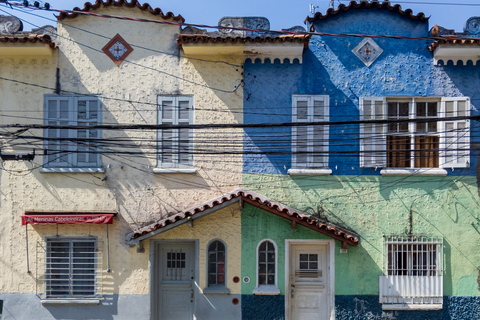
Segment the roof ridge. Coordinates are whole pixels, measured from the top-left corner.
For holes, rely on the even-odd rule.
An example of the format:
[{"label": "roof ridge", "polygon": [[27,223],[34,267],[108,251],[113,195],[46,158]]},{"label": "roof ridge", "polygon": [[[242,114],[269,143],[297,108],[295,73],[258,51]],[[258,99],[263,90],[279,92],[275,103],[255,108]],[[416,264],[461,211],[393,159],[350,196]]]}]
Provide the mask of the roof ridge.
[{"label": "roof ridge", "polygon": [[154,231],[161,229],[182,220],[186,222],[194,216],[201,213],[207,212],[218,206],[223,205],[237,198],[237,201],[243,201],[267,211],[304,225],[319,232],[341,241],[347,242],[352,245],[357,245],[359,241],[359,235],[355,232],[345,227],[336,224],[307,214],[301,211],[270,199],[260,194],[245,188],[240,188],[188,209],[161,219],[149,225],[127,234],[126,238],[127,242],[134,241],[140,241],[151,236],[155,235]]},{"label": "roof ridge", "polygon": [[412,9],[403,10],[399,4],[396,4],[392,6],[388,0],[381,2],[374,0],[370,2],[365,0],[361,0],[359,3],[353,0],[347,5],[341,4],[336,9],[332,8],[327,9],[326,13],[323,16],[321,12],[316,12],[313,17],[307,17],[304,21],[304,23],[308,22],[312,23],[318,20],[324,20],[329,18],[349,11],[353,9],[366,9],[375,8],[385,10],[392,12],[396,12],[403,16],[408,16],[411,20],[424,22],[428,21],[429,17],[426,17],[424,13],[420,12],[416,15],[414,15]]},{"label": "roof ridge", "polygon": [[[177,21],[185,22],[185,19],[180,15],[175,16],[172,12],[167,12],[165,15],[160,8],[153,8],[147,3],[142,4],[137,0],[131,0],[130,2],[127,0],[97,0],[94,4],[89,3],[91,2],[86,2],[83,9],[77,7],[73,8],[73,11],[91,12],[91,11],[99,9],[103,5],[104,7],[113,6],[119,7],[124,6],[131,8],[136,7],[143,11],[147,11],[155,15],[159,15],[163,20],[171,19]],[[62,12],[57,16],[57,20],[62,20],[68,18],[75,18],[80,14],[75,12],[70,13]]]}]

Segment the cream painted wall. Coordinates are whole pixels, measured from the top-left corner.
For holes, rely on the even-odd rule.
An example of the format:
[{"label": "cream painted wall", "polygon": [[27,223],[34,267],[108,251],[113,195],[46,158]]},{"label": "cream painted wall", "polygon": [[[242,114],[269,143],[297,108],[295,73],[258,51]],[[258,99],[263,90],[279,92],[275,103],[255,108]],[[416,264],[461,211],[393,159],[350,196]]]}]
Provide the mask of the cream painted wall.
[{"label": "cream painted wall", "polygon": [[[207,267],[207,247],[209,242],[214,239],[219,239],[225,242],[227,253],[227,269],[226,287],[230,289],[230,294],[241,294],[241,282],[237,283],[233,283],[233,277],[238,276],[241,280],[241,212],[238,203],[230,206],[198,219],[194,220],[192,229],[187,223],[151,238],[151,240],[158,239],[186,239],[190,240],[197,239],[199,242],[199,252],[197,254],[199,258],[199,274],[197,278],[199,279],[199,287],[203,290],[207,285],[206,279]],[[150,242],[145,240],[145,254],[150,251]],[[144,271],[148,272],[148,268]]]},{"label": "cream painted wall", "polygon": [[[151,171],[156,165],[156,156],[147,145],[156,139],[156,131],[103,131],[103,137],[113,142],[122,139],[133,146],[127,150],[141,153],[134,156],[107,154],[102,157],[105,174],[71,173],[40,173],[38,168],[43,162],[42,157],[37,155],[34,162],[4,162],[5,170],[1,171],[0,262],[0,292],[35,293],[35,273],[27,276],[25,227],[21,225],[21,215],[25,210],[46,211],[118,211],[119,215],[109,227],[110,241],[110,274],[105,274],[105,293],[144,294],[149,293],[149,254],[136,253],[136,248],[125,245],[125,234],[168,215],[204,202],[241,186],[241,154],[211,155],[194,155],[195,174],[155,174]],[[204,86],[230,91],[240,84],[241,68],[221,63],[214,63],[183,58],[175,40],[181,29],[177,26],[80,16],[74,19],[65,19],[58,24],[58,55],[50,59],[30,59],[0,58],[1,76],[54,88],[56,67],[60,68],[60,83],[62,90],[85,94],[101,94],[104,102],[103,120],[105,124],[156,124],[157,118],[156,106],[158,94],[188,94],[194,96],[195,124],[240,123],[243,97],[242,90],[229,93],[213,90]],[[49,90],[1,81],[0,98],[2,116],[7,110],[13,110],[16,118],[0,117],[1,123],[43,123],[43,94],[54,94]],[[28,227],[30,269],[35,272],[35,244],[48,236],[95,236],[106,245],[106,225],[38,225]],[[118,33],[135,49],[118,68],[100,49]],[[242,130],[218,130],[194,133],[195,149],[202,151],[201,141],[226,141],[224,151],[238,151],[236,145],[228,144],[229,139],[242,139]],[[94,11],[109,14],[154,19],[160,18],[135,8],[108,8]],[[232,236],[228,235],[225,240],[230,252],[238,252]],[[239,273],[239,261],[229,267],[229,276]],[[228,62],[241,65],[242,59],[233,57]],[[201,250],[205,250],[206,233],[201,240]],[[26,146],[27,152],[36,145],[29,141]],[[36,130],[31,134],[42,137],[42,131]],[[232,284],[233,291],[240,293],[240,287]],[[205,57],[211,60],[220,60],[225,58],[224,57]],[[174,53],[172,57],[161,52]],[[41,149],[41,140],[35,143]],[[230,219],[240,223],[236,216]],[[189,232],[198,232],[198,227]]]}]

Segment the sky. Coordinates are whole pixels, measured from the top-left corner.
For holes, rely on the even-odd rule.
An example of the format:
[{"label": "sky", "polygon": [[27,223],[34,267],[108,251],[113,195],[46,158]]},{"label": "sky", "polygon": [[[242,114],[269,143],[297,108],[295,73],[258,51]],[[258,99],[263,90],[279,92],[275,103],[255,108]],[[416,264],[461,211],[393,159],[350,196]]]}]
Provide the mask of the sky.
[{"label": "sky", "polygon": [[[239,0],[235,1],[219,0],[139,0],[142,4],[147,2],[154,8],[158,7],[165,13],[171,11],[176,15],[180,14],[185,18],[185,22],[195,24],[218,25],[219,19],[225,16],[261,16],[269,18],[271,30],[279,30],[289,28],[296,25],[304,26],[303,22],[307,16],[311,16],[310,6],[314,6],[314,10],[324,14],[329,7],[331,0]],[[414,14],[421,12],[430,17],[430,28],[436,24],[449,29],[453,29],[458,32],[462,32],[467,19],[473,16],[480,16],[480,0],[425,0],[417,1],[411,0],[409,1],[391,1],[391,5],[400,4],[403,10],[412,9]],[[0,0],[0,11],[0,15],[14,15],[20,18],[24,25],[24,32],[45,25],[55,25],[54,13],[42,10],[33,10],[15,6],[11,9],[7,4],[1,2],[6,0]],[[76,7],[83,8],[85,0],[56,0],[44,1],[36,0],[42,4],[48,2],[53,9],[63,9],[70,10]],[[348,1],[335,0],[335,8],[341,3],[348,5]],[[32,5],[35,0],[28,0]],[[40,17],[34,15],[46,17],[50,20]]]}]

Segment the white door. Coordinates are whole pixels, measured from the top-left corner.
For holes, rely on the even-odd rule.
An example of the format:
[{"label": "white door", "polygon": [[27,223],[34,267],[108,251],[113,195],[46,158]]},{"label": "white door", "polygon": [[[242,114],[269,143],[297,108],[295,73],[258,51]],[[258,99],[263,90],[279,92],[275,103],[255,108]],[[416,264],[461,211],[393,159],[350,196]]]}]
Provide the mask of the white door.
[{"label": "white door", "polygon": [[195,247],[194,242],[162,242],[157,244],[155,251],[155,263],[154,288],[152,300],[152,310],[154,313],[154,319],[169,320],[193,320],[194,300],[195,260]]},{"label": "white door", "polygon": [[288,296],[286,300],[288,304],[286,310],[290,312],[289,317],[290,320],[325,320],[332,319],[333,313],[332,299],[330,297],[333,293],[330,287],[329,243],[325,243],[313,244],[299,243],[290,245],[289,272],[289,279],[286,293]]}]

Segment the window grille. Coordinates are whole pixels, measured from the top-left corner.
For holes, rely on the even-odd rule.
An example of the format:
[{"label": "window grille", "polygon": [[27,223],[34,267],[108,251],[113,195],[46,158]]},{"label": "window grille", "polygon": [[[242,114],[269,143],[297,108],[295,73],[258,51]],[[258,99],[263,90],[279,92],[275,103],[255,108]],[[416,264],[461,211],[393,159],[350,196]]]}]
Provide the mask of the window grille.
[{"label": "window grille", "polygon": [[73,239],[56,238],[54,239],[48,239],[43,243],[38,241],[36,256],[37,265],[36,269],[37,279],[37,293],[41,298],[48,299],[94,298],[99,297],[103,294],[103,243],[92,239],[73,238]]},{"label": "window grille", "polygon": [[389,235],[384,237],[384,275],[380,276],[380,303],[389,304],[420,304],[441,305],[443,302],[443,238],[439,237],[418,235]]},{"label": "window grille", "polygon": [[208,286],[221,285],[225,285],[225,245],[220,241],[214,241],[209,245],[208,252]]},{"label": "window grille", "polygon": [[408,236],[385,236],[385,245],[386,255],[385,274],[390,275],[428,276],[442,275],[443,271],[443,266],[442,259],[443,253],[442,247],[443,239],[438,237],[422,236]]}]

